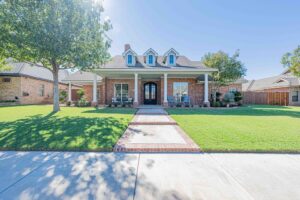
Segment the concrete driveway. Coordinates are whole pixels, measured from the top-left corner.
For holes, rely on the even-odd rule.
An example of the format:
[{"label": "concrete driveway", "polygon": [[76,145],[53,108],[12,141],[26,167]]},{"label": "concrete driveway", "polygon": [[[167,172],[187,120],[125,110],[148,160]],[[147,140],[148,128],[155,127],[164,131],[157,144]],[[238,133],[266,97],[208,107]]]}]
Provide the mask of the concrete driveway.
[{"label": "concrete driveway", "polygon": [[115,153],[35,152],[0,152],[0,199],[107,199],[194,199],[215,200],[254,199],[270,199],[275,200],[300,199],[300,155],[284,154],[189,154],[185,153],[179,154],[170,153],[144,154]]}]

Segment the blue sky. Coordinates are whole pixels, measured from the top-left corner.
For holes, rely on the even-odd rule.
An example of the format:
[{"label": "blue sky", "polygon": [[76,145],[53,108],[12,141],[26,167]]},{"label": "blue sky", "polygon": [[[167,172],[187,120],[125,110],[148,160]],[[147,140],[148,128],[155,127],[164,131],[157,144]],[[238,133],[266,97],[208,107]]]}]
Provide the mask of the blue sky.
[{"label": "blue sky", "polygon": [[246,78],[251,79],[256,79],[280,74],[284,69],[280,63],[282,55],[300,45],[300,0],[294,0],[215,0],[211,1],[207,0],[180,0],[104,0],[104,7],[105,11],[104,15],[109,17],[114,28],[108,33],[113,42],[110,51],[111,55],[121,54],[124,48],[124,43],[129,43],[134,50],[139,54],[144,53],[150,47],[154,49],[161,55],[173,46],[180,54],[185,55],[193,60],[200,60],[203,55],[208,52],[214,52],[222,50],[232,55],[238,48],[240,51],[240,58],[248,69]]}]

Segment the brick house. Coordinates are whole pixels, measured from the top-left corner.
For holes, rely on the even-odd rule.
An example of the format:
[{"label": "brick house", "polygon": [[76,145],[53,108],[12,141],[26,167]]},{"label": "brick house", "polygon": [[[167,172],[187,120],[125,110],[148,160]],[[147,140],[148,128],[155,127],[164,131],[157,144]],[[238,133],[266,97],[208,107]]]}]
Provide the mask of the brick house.
[{"label": "brick house", "polygon": [[288,92],[289,94],[289,105],[298,106],[300,106],[300,78],[293,75],[289,70],[285,70],[283,73],[277,76],[274,76],[256,80],[252,80],[242,85],[242,90],[245,92],[249,91],[252,92]]},{"label": "brick house", "polygon": [[[192,61],[185,56],[179,54],[176,50],[172,48],[162,55],[158,55],[156,51],[151,48],[146,51],[143,55],[138,55],[130,46],[126,43],[124,51],[121,55],[114,56],[108,63],[95,70],[94,73],[86,72],[76,72],[62,81],[69,84],[69,101],[77,100],[72,88],[72,84],[82,85],[86,94],[86,98],[94,104],[106,105],[111,104],[113,98],[117,98],[121,99],[125,97],[134,99],[134,105],[137,106],[143,104],[161,105],[168,106],[168,96],[173,96],[177,101],[181,101],[183,96],[189,96],[193,105],[202,105],[209,104],[210,92],[209,75],[217,70],[205,66],[199,61]],[[242,82],[237,82],[220,89],[224,93],[230,90],[237,90],[241,91],[242,86]]]},{"label": "brick house", "polygon": [[[51,71],[44,68],[26,63],[11,63],[12,68],[8,71],[4,71],[0,72],[0,102],[11,101],[15,101],[20,104],[44,104],[53,102],[53,80]],[[59,90],[68,90],[68,85],[60,81],[69,75],[68,71],[62,69],[59,73]]]}]

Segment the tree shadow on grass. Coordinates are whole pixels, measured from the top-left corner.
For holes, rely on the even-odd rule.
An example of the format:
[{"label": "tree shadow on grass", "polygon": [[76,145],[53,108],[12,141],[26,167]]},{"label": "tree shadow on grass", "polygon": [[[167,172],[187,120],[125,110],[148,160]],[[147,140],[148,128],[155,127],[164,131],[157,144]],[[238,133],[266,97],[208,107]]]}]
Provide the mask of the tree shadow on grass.
[{"label": "tree shadow on grass", "polygon": [[126,129],[128,122],[127,120],[122,118],[117,119],[113,117],[96,117],[92,118],[78,117],[58,117],[52,112],[46,116],[36,115],[11,122],[0,122],[0,149],[5,150],[92,150],[111,151],[111,150],[118,139]]},{"label": "tree shadow on grass", "polygon": [[133,108],[96,108],[92,110],[83,111],[82,113],[91,113],[108,114],[132,114],[137,110]]},{"label": "tree shadow on grass", "polygon": [[285,116],[297,118],[300,118],[300,109],[298,110],[292,109],[291,107],[275,106],[260,106],[254,105],[256,106],[246,106],[235,108],[217,108],[205,109],[201,108],[191,109],[175,109],[177,108],[167,110],[169,114],[174,115],[217,115],[224,116],[228,115],[245,116]]}]

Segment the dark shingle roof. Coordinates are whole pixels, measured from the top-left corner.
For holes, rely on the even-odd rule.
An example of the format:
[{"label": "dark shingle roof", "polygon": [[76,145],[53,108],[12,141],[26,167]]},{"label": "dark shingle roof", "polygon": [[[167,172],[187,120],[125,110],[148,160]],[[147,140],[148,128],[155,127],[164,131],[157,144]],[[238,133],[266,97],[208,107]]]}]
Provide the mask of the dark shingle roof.
[{"label": "dark shingle roof", "polygon": [[129,68],[160,68],[164,69],[171,68],[169,69],[176,68],[182,68],[205,69],[209,69],[203,65],[200,61],[192,61],[187,58],[188,57],[182,56],[178,56],[176,60],[176,66],[167,66],[165,63],[164,57],[162,56],[157,56],[157,61],[155,66],[148,66],[145,61],[145,57],[143,56],[137,56],[136,59],[136,65],[134,66],[127,66],[124,57],[121,55],[117,55],[112,58],[108,63],[103,66],[103,68],[120,68],[124,69]]},{"label": "dark shingle roof", "polygon": [[300,78],[294,76],[290,73],[282,73],[281,75],[270,77],[265,78],[256,80],[249,81],[248,83],[243,84],[243,91],[257,91],[274,88],[278,88],[294,86],[300,86]]},{"label": "dark shingle roof", "polygon": [[[69,76],[62,80],[65,81],[92,81],[94,78],[94,73],[81,71],[78,71],[74,73],[69,75]],[[97,79],[98,81],[102,80],[102,77],[101,77],[97,75]]]},{"label": "dark shingle roof", "polygon": [[[11,63],[9,64],[11,68],[10,70],[0,72],[0,75],[5,76],[3,75],[14,76],[27,76],[40,79],[51,81],[53,81],[53,76],[51,71],[45,68],[34,65],[27,63],[22,62],[20,63]],[[69,74],[67,70],[60,70],[59,73],[59,81],[61,82],[62,79],[66,78]]]}]

